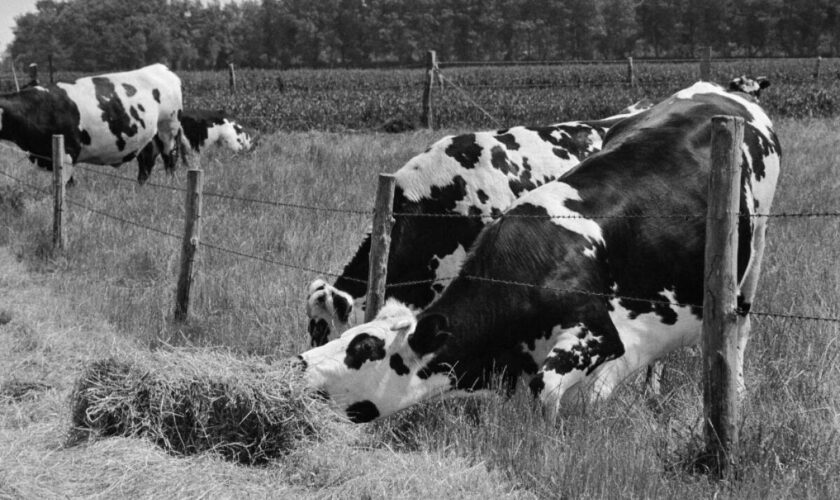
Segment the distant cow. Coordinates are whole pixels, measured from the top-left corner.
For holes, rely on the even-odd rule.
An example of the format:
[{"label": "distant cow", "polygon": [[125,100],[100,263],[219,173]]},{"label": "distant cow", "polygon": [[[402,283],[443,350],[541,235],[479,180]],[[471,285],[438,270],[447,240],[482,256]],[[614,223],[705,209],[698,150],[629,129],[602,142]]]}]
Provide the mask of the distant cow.
[{"label": "distant cow", "polygon": [[741,92],[752,96],[758,99],[762,90],[770,86],[770,82],[765,76],[760,76],[753,78],[743,75],[742,75],[731,80],[729,87],[730,91]]},{"label": "distant cow", "polygon": [[[0,96],[0,139],[10,140],[32,155],[33,160],[41,167],[51,170],[51,135],[64,134],[66,153],[74,164],[80,162],[117,166],[132,160],[155,138],[164,154],[166,168],[171,171],[175,166],[176,147],[181,128],[179,118],[182,108],[181,80],[161,63],[132,71],[81,78],[72,83],[61,83],[27,88],[18,92]],[[144,157],[139,159],[138,181],[143,182],[147,179],[154,163]]]},{"label": "distant cow", "polygon": [[[181,116],[181,124],[185,138],[194,152],[199,152],[204,148],[217,144],[225,147],[234,152],[242,152],[250,150],[253,146],[255,141],[255,135],[249,132],[243,127],[235,122],[222,110],[185,110]],[[148,144],[137,158],[139,163],[150,162],[154,163],[159,155],[158,141],[153,141]]]},{"label": "distant cow", "polygon": [[[543,127],[516,127],[508,129],[445,137],[409,161],[395,173],[396,183],[393,211],[398,214],[393,228],[387,275],[388,283],[418,282],[412,285],[389,288],[386,295],[418,308],[426,306],[443,291],[450,279],[456,275],[469,247],[485,224],[497,217],[519,196],[559,177],[587,157],[601,148],[602,138],[610,126],[653,105],[646,100],[635,104],[620,114],[599,121],[562,123]],[[369,265],[370,235],[368,235],[333,286],[318,278],[309,286],[307,310],[312,345],[322,345],[335,333],[339,333],[362,317]],[[468,215],[474,217],[429,217],[418,214],[447,215]]]},{"label": "distant cow", "polygon": [[[741,163],[742,174],[737,268],[740,288],[738,318],[743,333],[738,353],[743,358],[749,327],[749,310],[755,295],[765,243],[766,218],[753,215],[769,213],[779,172],[780,146],[770,120],[750,96],[729,93],[715,84],[698,83],[644,112],[624,120],[609,131],[602,151],[589,157],[560,180],[547,183],[517,199],[502,217],[489,224],[479,235],[456,278],[436,301],[418,315],[392,301],[373,322],[349,329],[340,338],[300,355],[309,384],[334,400],[354,422],[368,421],[449,391],[482,389],[498,375],[512,386],[520,377],[528,381],[534,394],[553,411],[566,398],[576,394],[595,399],[606,397],[615,387],[648,362],[700,339],[708,180],[710,168],[710,118],[716,115],[741,116],[746,121]],[[695,214],[701,217],[661,218],[661,214]]]}]

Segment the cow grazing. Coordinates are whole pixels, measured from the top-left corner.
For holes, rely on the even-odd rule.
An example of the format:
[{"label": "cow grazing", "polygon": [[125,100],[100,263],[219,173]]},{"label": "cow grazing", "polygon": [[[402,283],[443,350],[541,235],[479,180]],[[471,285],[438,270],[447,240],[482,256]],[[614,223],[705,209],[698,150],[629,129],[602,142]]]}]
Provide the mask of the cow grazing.
[{"label": "cow grazing", "polygon": [[[250,132],[227,116],[223,110],[185,110],[181,114],[181,124],[184,137],[192,150],[197,153],[207,147],[214,145],[224,146],[234,152],[241,152],[248,151],[255,145],[256,135]],[[159,140],[148,143],[138,156],[138,164],[142,165],[151,162],[153,165],[160,154]]]},{"label": "cow grazing", "polygon": [[[393,208],[398,215],[393,228],[387,275],[389,283],[420,282],[413,285],[388,288],[387,295],[417,308],[425,307],[443,291],[450,279],[456,275],[469,247],[485,224],[497,217],[519,196],[559,177],[587,157],[601,148],[602,138],[608,128],[623,119],[653,105],[645,99],[619,114],[599,121],[562,123],[543,127],[522,127],[445,137],[409,161],[395,173],[396,184]],[[335,333],[339,333],[362,317],[369,266],[370,235],[368,235],[332,286],[320,279],[314,281],[308,289],[307,310],[312,345],[322,345]],[[469,215],[473,218],[413,217],[408,214]]]},{"label": "cow grazing", "polygon": [[[515,200],[503,216],[488,225],[478,236],[457,277],[436,301],[418,315],[392,301],[374,321],[347,330],[340,338],[300,355],[308,383],[334,400],[355,423],[373,420],[444,392],[481,390],[497,375],[512,385],[522,377],[552,412],[572,394],[601,399],[641,367],[677,348],[700,340],[707,190],[710,165],[710,118],[715,115],[741,116],[746,122],[742,154],[742,180],[738,254],[739,316],[743,332],[748,332],[750,306],[755,294],[765,243],[765,218],[753,216],[769,212],[779,172],[780,147],[769,118],[749,95],[729,93],[715,84],[699,83],[677,93],[651,109],[622,121],[608,132],[602,151],[589,157],[560,180],[547,183]],[[660,214],[694,214],[700,217],[662,218]],[[739,355],[743,356],[747,334],[740,339]]]},{"label": "cow grazing", "polygon": [[741,92],[752,96],[758,99],[760,96],[762,90],[770,86],[770,82],[765,76],[760,76],[753,78],[743,75],[735,78],[730,81],[729,90],[735,92]]},{"label": "cow grazing", "polygon": [[116,167],[137,157],[140,162],[138,181],[142,183],[147,179],[155,161],[149,162],[148,156],[140,154],[144,147],[155,139],[164,155],[166,168],[173,171],[181,128],[179,118],[182,108],[181,80],[161,63],[132,71],[81,78],[72,83],[59,83],[46,86],[36,86],[13,93],[0,96],[0,139],[10,140],[29,153],[39,166],[51,170],[51,135],[64,134],[66,152],[73,164],[83,162]]}]

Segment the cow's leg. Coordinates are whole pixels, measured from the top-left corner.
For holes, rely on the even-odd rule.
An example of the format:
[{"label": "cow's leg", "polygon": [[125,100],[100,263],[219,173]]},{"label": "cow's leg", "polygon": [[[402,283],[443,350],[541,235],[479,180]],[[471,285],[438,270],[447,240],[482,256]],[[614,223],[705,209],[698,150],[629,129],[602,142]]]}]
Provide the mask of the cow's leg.
[{"label": "cow's leg", "polygon": [[554,334],[559,333],[556,343],[542,364],[541,368],[531,381],[530,386],[535,395],[539,397],[551,413],[556,413],[564,396],[582,390],[590,390],[589,399],[597,400],[607,397],[618,384],[640,367],[633,364],[624,359],[624,347],[615,328],[606,311],[602,311],[595,320],[585,321],[573,327],[558,331],[556,326]]},{"label": "cow's leg", "polygon": [[348,328],[351,315],[354,308],[354,300],[351,295],[332,286],[318,278],[309,286],[306,309],[307,314],[310,319],[309,332],[311,339],[311,346],[316,347],[322,345],[329,341],[331,334],[339,334]]},{"label": "cow's leg", "polygon": [[141,149],[137,156],[138,168],[138,182],[141,186],[147,181],[152,171],[159,153],[158,146],[155,139],[154,139]]},{"label": "cow's leg", "polygon": [[761,217],[756,220],[753,236],[753,246],[751,258],[741,285],[738,300],[738,336],[737,359],[738,364],[737,387],[739,398],[743,399],[745,394],[744,369],[744,360],[746,347],[750,336],[751,324],[749,312],[756,293],[765,247],[766,219]]}]

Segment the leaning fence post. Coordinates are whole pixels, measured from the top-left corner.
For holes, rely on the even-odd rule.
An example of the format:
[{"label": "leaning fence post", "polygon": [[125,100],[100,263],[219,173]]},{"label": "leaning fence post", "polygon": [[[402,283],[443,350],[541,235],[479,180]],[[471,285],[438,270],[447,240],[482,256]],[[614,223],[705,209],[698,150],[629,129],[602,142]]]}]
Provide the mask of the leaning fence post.
[{"label": "leaning fence post", "polygon": [[368,287],[366,296],[365,321],[372,321],[384,303],[385,297],[388,259],[391,240],[391,230],[393,223],[393,204],[395,184],[395,177],[390,174],[380,174],[379,179],[374,210],[369,261]]},{"label": "leaning fence post", "polygon": [[65,154],[64,145],[64,139],[63,135],[52,135],[52,161],[53,177],[54,199],[53,236],[52,240],[53,244],[53,249],[60,251],[65,248],[66,238],[63,230],[64,224],[65,184],[64,178],[63,163]]},{"label": "leaning fence post", "polygon": [[700,81],[711,81],[711,59],[712,47],[708,46],[703,48],[701,60],[700,65]]},{"label": "leaning fence post", "polygon": [[822,58],[821,56],[817,56],[815,66],[814,77],[815,81],[819,82],[820,78],[821,68],[821,62]]},{"label": "leaning fence post", "polygon": [[229,73],[229,89],[231,94],[236,94],[236,79],[234,67],[234,63],[229,63],[228,67]]},{"label": "leaning fence post", "polygon": [[422,111],[421,121],[424,127],[432,129],[434,126],[434,122],[432,100],[432,89],[434,85],[436,73],[438,70],[438,65],[436,57],[436,51],[428,50],[426,58],[426,76],[424,84]]},{"label": "leaning fence post", "polygon": [[636,80],[635,76],[633,58],[632,56],[628,56],[627,60],[628,66],[627,78],[627,82],[631,89],[635,89],[636,85]]},{"label": "leaning fence post", "polygon": [[193,266],[200,239],[200,234],[202,205],[203,173],[198,167],[187,169],[187,177],[188,185],[186,193],[185,227],[182,245],[180,268],[176,294],[176,305],[174,315],[175,321],[183,321],[187,320],[190,298],[190,291],[193,280]]},{"label": "leaning fence post", "polygon": [[717,473],[723,475],[732,463],[738,440],[739,401],[738,396],[738,374],[742,373],[738,353],[739,334],[736,309],[738,292],[737,269],[738,221],[741,169],[740,162],[744,131],[744,121],[741,117],[715,116],[712,120],[711,145],[711,168],[708,187],[708,207],[706,232],[702,342],[704,383],[704,433],[707,452]]}]

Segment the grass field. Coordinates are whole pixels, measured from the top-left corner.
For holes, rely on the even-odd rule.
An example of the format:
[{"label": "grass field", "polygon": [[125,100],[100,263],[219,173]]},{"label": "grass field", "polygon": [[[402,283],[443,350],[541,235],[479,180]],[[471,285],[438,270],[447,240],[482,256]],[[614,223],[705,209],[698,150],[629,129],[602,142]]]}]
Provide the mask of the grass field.
[{"label": "grass field", "polygon": [[[211,455],[175,458],[138,439],[108,439],[68,448],[62,445],[69,424],[67,395],[83,363],[117,352],[138,352],[163,346],[219,346],[241,353],[281,357],[301,351],[308,344],[304,303],[307,284],[321,272],[339,272],[363,236],[369,217],[205,197],[201,241],[264,259],[248,259],[218,250],[201,247],[189,325],[171,324],[180,239],[122,223],[73,205],[69,206],[67,250],[60,256],[50,255],[51,199],[0,175],[0,318],[10,319],[0,329],[0,498],[115,497],[282,497],[631,498],[840,498],[840,328],[837,323],[753,318],[753,336],[747,352],[747,387],[737,473],[719,483],[692,471],[690,464],[702,444],[702,398],[698,355],[687,350],[671,356],[661,396],[645,396],[634,381],[603,405],[569,408],[557,425],[546,421],[525,396],[432,402],[371,425],[348,426],[344,435],[300,450],[261,469],[235,466]],[[371,209],[377,173],[394,170],[443,134],[420,131],[398,135],[283,132],[267,136],[255,152],[237,158],[224,151],[207,151],[200,160],[206,174],[205,191],[293,204],[348,209]],[[772,219],[762,282],[754,310],[840,318],[839,218]],[[774,212],[838,211],[840,183],[837,119],[784,119],[776,123],[785,154]],[[177,235],[182,232],[184,193],[78,171],[70,201]],[[28,165],[23,155],[2,149],[0,169],[36,186],[48,186],[49,176]],[[174,188],[184,186],[184,171],[171,178],[157,170],[150,181]],[[134,168],[91,167],[95,170],[135,178]]]}]

